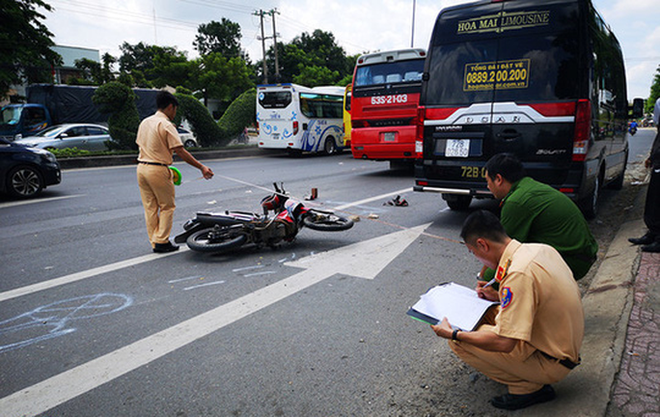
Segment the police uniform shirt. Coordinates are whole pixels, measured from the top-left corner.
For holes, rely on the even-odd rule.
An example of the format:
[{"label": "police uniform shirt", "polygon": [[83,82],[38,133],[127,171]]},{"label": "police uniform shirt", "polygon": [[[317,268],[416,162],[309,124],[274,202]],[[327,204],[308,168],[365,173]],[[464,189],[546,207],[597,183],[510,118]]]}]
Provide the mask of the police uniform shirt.
[{"label": "police uniform shirt", "polygon": [[502,201],[501,222],[508,235],[512,238],[524,243],[542,243],[550,245],[558,251],[572,270],[576,280],[582,278],[595,260],[598,249],[598,245],[590,231],[587,223],[579,209],[567,196],[548,185],[539,182],[529,177],[525,177],[513,184],[511,190]]},{"label": "police uniform shirt", "polygon": [[155,114],[144,119],[141,123],[138,130],[136,142],[139,147],[139,152],[138,161],[151,162],[171,165],[173,161],[173,149],[177,147],[184,146],[174,125],[164,113],[158,110]]},{"label": "police uniform shirt", "polygon": [[495,321],[495,332],[501,336],[521,340],[511,354],[517,355],[519,360],[524,361],[537,350],[559,359],[569,359],[577,364],[584,333],[584,316],[579,289],[570,270],[557,251],[548,245],[540,244],[523,244],[513,239],[505,250],[498,266],[497,278],[500,282],[500,309]]}]

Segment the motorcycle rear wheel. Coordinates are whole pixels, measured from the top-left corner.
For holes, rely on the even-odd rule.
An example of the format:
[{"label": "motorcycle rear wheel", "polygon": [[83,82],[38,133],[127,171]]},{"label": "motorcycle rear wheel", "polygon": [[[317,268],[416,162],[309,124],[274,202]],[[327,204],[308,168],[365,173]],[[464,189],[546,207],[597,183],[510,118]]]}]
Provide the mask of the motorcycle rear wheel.
[{"label": "motorcycle rear wheel", "polygon": [[335,214],[334,213],[310,209],[302,220],[304,226],[317,231],[342,231],[350,229],[354,224],[352,220]]},{"label": "motorcycle rear wheel", "polygon": [[[214,232],[213,228],[201,230],[192,234],[187,238],[186,243],[191,250],[207,253],[223,252],[242,246],[247,240],[247,236],[243,234],[232,233],[227,231]],[[209,234],[213,232],[220,234],[211,241]]]}]

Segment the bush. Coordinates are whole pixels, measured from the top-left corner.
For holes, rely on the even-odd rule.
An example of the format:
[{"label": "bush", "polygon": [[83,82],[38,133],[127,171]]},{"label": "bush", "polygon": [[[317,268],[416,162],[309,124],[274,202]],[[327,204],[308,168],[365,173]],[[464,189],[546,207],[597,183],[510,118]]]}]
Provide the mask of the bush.
[{"label": "bush", "polygon": [[246,127],[251,125],[255,122],[256,116],[256,89],[253,88],[246,91],[235,100],[231,104],[227,109],[221,118],[218,123],[221,129],[226,133],[229,138],[233,138],[241,134]]},{"label": "bush", "polygon": [[204,105],[192,95],[177,93],[176,96],[179,102],[179,107],[175,123],[180,125],[180,118],[186,118],[190,123],[192,132],[196,135],[199,145],[204,147],[215,146],[225,146],[232,139],[215,122]]},{"label": "bush", "polygon": [[86,156],[90,154],[90,151],[86,150],[79,149],[76,147],[72,148],[54,149],[49,149],[49,151],[53,153],[57,158],[66,158],[82,156]]},{"label": "bush", "polygon": [[114,81],[103,85],[97,89],[92,99],[94,103],[98,106],[101,113],[109,113],[111,114],[108,120],[108,126],[113,142],[106,142],[111,149],[126,149],[137,150],[137,145],[135,142],[140,119],[135,101],[137,97],[133,91],[125,85],[119,82]]}]

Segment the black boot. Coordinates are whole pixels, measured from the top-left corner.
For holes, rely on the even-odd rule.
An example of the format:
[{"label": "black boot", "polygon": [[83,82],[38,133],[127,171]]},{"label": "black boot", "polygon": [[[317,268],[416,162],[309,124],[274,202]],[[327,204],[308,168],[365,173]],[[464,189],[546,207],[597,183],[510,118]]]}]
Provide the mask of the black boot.
[{"label": "black boot", "polygon": [[656,239],[654,242],[647,245],[642,246],[641,249],[643,252],[660,253],[660,239]]},{"label": "black boot", "polygon": [[179,246],[174,245],[170,242],[169,241],[166,243],[156,243],[153,249],[153,252],[158,253],[166,253],[176,251],[179,249]]},{"label": "black boot", "polygon": [[639,238],[630,238],[628,239],[630,243],[632,243],[636,245],[649,245],[655,242],[656,240],[656,235],[653,233],[649,231],[643,236]]},{"label": "black boot", "polygon": [[544,385],[541,389],[533,393],[520,395],[510,394],[494,397],[490,401],[493,406],[500,409],[515,410],[525,408],[535,404],[546,402],[555,399],[555,390],[549,385]]}]

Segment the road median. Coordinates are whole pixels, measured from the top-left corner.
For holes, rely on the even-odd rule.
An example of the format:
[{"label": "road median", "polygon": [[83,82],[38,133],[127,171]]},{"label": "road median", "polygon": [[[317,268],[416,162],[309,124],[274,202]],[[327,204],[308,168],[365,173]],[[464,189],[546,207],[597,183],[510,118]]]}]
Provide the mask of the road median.
[{"label": "road median", "polygon": [[[128,165],[133,165],[137,164],[137,154],[129,155],[108,155],[65,158],[58,159],[61,169],[85,168],[98,167]],[[275,150],[267,150],[261,149],[256,146],[247,146],[243,147],[236,147],[214,150],[199,150],[191,149],[190,152],[199,160],[220,159],[242,157],[273,155],[284,155],[285,151]],[[174,161],[181,161],[176,156]]]}]

